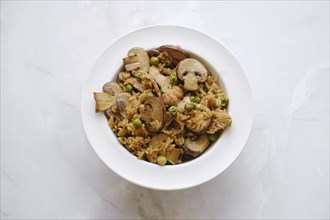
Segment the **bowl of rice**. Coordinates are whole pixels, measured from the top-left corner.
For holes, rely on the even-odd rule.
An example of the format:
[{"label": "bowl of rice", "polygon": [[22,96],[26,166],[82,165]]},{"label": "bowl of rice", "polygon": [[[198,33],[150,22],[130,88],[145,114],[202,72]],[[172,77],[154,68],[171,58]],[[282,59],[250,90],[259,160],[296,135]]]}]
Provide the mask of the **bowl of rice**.
[{"label": "bowl of rice", "polygon": [[157,25],[133,31],[115,41],[98,57],[87,79],[82,92],[81,103],[81,113],[84,130],[89,141],[96,153],[107,166],[121,177],[137,185],[158,190],[177,190],[199,185],[217,176],[232,164],[239,155],[247,141],[253,124],[253,104],[250,86],[244,71],[238,61],[223,44],[206,34],[186,27],[163,25]]}]

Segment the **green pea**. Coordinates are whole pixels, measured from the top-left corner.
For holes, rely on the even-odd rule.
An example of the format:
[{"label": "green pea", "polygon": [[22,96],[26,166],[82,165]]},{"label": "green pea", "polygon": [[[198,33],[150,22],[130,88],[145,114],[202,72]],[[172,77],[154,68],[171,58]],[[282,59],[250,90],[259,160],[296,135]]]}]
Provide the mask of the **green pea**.
[{"label": "green pea", "polygon": [[226,99],[222,99],[221,101],[221,105],[222,107],[226,107],[228,104],[228,100]]},{"label": "green pea", "polygon": [[199,96],[192,96],[191,95],[190,100],[195,103],[200,103],[201,100]]},{"label": "green pea", "polygon": [[160,91],[162,95],[163,94],[167,92],[167,88],[163,87],[162,87]]},{"label": "green pea", "polygon": [[141,81],[142,73],[143,72],[137,72],[135,75],[135,77],[139,80],[137,81]]},{"label": "green pea", "polygon": [[219,135],[220,134],[215,133],[213,134],[208,135],[208,139],[212,142],[214,142],[218,139]]},{"label": "green pea", "polygon": [[169,76],[169,77],[171,84],[176,85],[178,81],[177,77],[178,76],[174,73]]},{"label": "green pea", "polygon": [[133,86],[130,84],[126,84],[125,87],[125,91],[129,93],[131,93],[133,89]]},{"label": "green pea", "polygon": [[147,99],[148,98],[149,98],[154,96],[152,92],[149,92],[145,94]]},{"label": "green pea", "polygon": [[154,56],[150,58],[150,64],[153,65],[157,66],[159,63],[159,58]]},{"label": "green pea", "polygon": [[137,118],[138,119],[134,119],[132,122],[133,126],[136,128],[141,128],[142,124],[141,120]]},{"label": "green pea", "polygon": [[172,116],[176,114],[177,110],[176,106],[171,106],[171,108],[170,106],[168,110],[169,112]]},{"label": "green pea", "polygon": [[158,159],[156,159],[158,164],[162,166],[164,166],[166,164],[167,160],[165,156],[161,155],[156,158]]},{"label": "green pea", "polygon": [[[192,103],[186,103],[185,106],[185,110],[190,111],[192,111],[194,108],[194,104]],[[196,105],[196,107],[197,107],[197,106]]]}]

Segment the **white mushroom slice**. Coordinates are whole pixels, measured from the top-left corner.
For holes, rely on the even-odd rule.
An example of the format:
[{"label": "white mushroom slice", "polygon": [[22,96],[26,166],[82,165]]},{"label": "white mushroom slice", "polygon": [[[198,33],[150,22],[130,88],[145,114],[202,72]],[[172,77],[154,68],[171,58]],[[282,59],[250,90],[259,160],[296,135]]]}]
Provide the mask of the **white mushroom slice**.
[{"label": "white mushroom slice", "polygon": [[128,93],[121,93],[117,95],[117,100],[116,98],[118,108],[120,112],[120,113],[122,116],[126,116],[127,109],[128,110],[131,106],[130,97],[132,96]]},{"label": "white mushroom slice", "polygon": [[149,144],[149,148],[151,148],[153,150],[158,150],[161,144],[165,142],[166,142],[167,139],[170,138],[167,134],[162,133],[160,134],[154,135],[150,141]]},{"label": "white mushroom slice", "polygon": [[141,112],[141,120],[144,121],[146,128],[149,132],[156,132],[163,128],[164,122],[165,115],[164,117],[164,115],[166,111],[161,99],[153,97],[149,97],[144,103],[144,109],[142,114]]},{"label": "white mushroom slice", "polygon": [[181,163],[180,157],[181,153],[181,150],[179,149],[175,149],[169,153],[168,152],[165,156],[167,160],[168,161],[172,164],[174,165],[175,164]]},{"label": "white mushroom slice", "polygon": [[137,69],[141,67],[141,64],[138,62],[134,63],[126,64],[125,67],[126,72],[127,71],[131,71]]},{"label": "white mushroom slice", "polygon": [[114,105],[116,104],[116,98],[113,96],[107,93],[98,93],[94,92],[94,98],[96,102],[96,106],[95,111],[98,112],[103,112],[110,108]]},{"label": "white mushroom slice", "polygon": [[123,61],[124,65],[128,64],[135,63],[139,62],[139,58],[136,56],[129,56],[124,58],[123,57]]},{"label": "white mushroom slice", "polygon": [[134,55],[137,56],[138,60],[138,61],[140,64],[139,68],[144,71],[148,71],[150,66],[149,61],[149,57],[146,51],[142,48],[138,47],[133,47],[128,53],[129,57],[130,55]]},{"label": "white mushroom slice", "polygon": [[103,89],[104,92],[109,94],[113,96],[117,96],[120,93],[124,92],[122,88],[115,82],[108,82],[104,84]]},{"label": "white mushroom slice", "polygon": [[171,86],[170,79],[165,76],[161,74],[160,73],[157,67],[155,66],[151,66],[149,69],[149,73],[150,75],[156,82],[161,88],[168,88],[168,90]]},{"label": "white mushroom slice", "polygon": [[183,81],[184,81],[184,89],[190,91],[194,91],[198,90],[198,82],[202,82],[206,81],[208,73],[207,70],[202,63],[195,59],[189,58],[182,61],[178,64],[177,73],[178,78]]},{"label": "white mushroom slice", "polygon": [[196,139],[197,140],[192,140],[190,136],[186,139],[183,147],[186,153],[193,157],[196,157],[200,155],[206,150],[210,143],[210,142],[206,134],[203,134]]},{"label": "white mushroom slice", "polygon": [[143,92],[144,90],[142,86],[142,83],[137,80],[138,79],[133,78],[134,83],[132,84],[134,88],[140,92]]}]

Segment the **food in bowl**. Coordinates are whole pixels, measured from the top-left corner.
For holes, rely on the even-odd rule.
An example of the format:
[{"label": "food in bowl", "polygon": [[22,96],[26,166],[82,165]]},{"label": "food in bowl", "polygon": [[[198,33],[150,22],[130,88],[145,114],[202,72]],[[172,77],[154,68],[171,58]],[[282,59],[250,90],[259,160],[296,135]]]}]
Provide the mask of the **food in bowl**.
[{"label": "food in bowl", "polygon": [[218,77],[210,73],[201,61],[190,57],[189,53],[178,46],[164,45],[156,49],[146,50],[137,46],[128,51],[128,56],[122,59],[124,66],[116,81],[106,82],[103,87],[103,92],[94,92],[94,98],[96,102],[96,113],[101,112],[105,114],[109,125],[121,144],[130,152],[138,158],[158,165],[174,165],[189,161],[203,154],[221,135],[227,128],[231,126],[232,120],[227,111],[229,100],[225,92],[218,84]]}]

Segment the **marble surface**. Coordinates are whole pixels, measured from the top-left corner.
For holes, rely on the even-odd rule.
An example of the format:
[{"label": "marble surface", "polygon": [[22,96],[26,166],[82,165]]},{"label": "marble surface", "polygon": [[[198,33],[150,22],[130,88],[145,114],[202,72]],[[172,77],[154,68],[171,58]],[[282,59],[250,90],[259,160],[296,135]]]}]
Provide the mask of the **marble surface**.
[{"label": "marble surface", "polygon": [[[1,1],[1,218],[6,219],[103,219],[304,219],[329,219],[329,1],[253,2],[126,2],[26,1]],[[243,152],[230,168],[214,179],[200,186],[184,190],[171,192],[149,190],[129,183],[108,169],[96,155],[85,137],[80,118],[80,97],[83,84],[93,64],[104,48],[117,38],[137,28],[155,24],[176,24],[194,28],[212,35],[230,48],[243,65],[249,78],[254,96],[256,109],[254,126],[249,140]]]}]

